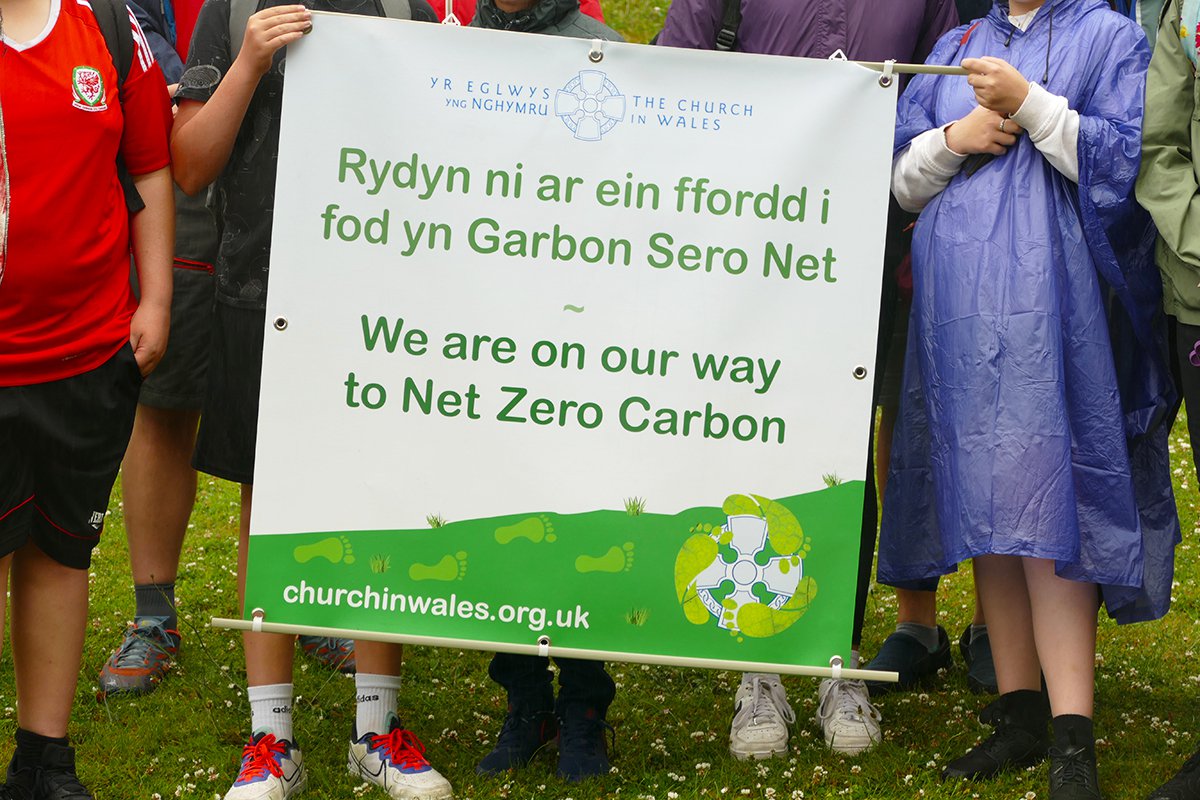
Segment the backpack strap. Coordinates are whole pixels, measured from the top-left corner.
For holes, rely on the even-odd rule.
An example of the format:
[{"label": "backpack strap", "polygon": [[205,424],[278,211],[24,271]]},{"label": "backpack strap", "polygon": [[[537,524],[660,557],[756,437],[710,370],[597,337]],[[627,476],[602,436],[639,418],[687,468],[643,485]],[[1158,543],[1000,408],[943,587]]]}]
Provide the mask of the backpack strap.
[{"label": "backpack strap", "polygon": [[721,27],[716,36],[716,50],[723,52],[732,51],[736,41],[742,18],[741,0],[725,0],[724,13]]},{"label": "backpack strap", "polygon": [[90,0],[91,6],[118,74],[119,84],[119,92],[123,98],[124,85],[132,66],[134,54],[134,44],[128,10],[123,0]]},{"label": "backpack strap", "polygon": [[[243,41],[247,24],[250,16],[263,7],[259,0],[230,0],[229,26],[231,63],[236,59]],[[412,20],[412,12],[409,0],[375,0],[380,16],[396,19]]]},{"label": "backpack strap", "polygon": [[409,0],[377,0],[381,16],[393,19],[412,20],[412,12]]},{"label": "backpack strap", "polygon": [[[134,55],[134,45],[129,12],[123,0],[90,0],[93,12],[118,75],[118,96],[120,102],[124,103],[124,86],[132,67]],[[122,187],[128,212],[132,215],[144,209],[145,205],[119,152],[116,161],[118,179]]]},{"label": "backpack strap", "polygon": [[229,25],[231,64],[236,60],[241,48],[249,18],[259,9],[259,0],[230,0]]}]

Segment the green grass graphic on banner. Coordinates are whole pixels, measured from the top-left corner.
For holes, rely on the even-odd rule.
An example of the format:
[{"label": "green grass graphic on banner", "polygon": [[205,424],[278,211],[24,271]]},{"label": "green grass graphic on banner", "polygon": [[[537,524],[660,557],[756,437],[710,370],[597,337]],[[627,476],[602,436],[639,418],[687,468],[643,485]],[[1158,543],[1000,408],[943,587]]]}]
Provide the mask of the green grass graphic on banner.
[{"label": "green grass graphic on banner", "polygon": [[864,483],[848,482],[816,492],[776,500],[734,493],[717,506],[694,508],[672,515],[650,513],[644,499],[617,510],[565,515],[543,512],[440,524],[425,530],[326,532],[252,537],[247,608],[263,608],[267,622],[472,640],[482,643],[534,645],[543,634],[557,647],[724,660],[822,664],[832,656],[847,654],[854,585],[835,576],[855,576]]}]

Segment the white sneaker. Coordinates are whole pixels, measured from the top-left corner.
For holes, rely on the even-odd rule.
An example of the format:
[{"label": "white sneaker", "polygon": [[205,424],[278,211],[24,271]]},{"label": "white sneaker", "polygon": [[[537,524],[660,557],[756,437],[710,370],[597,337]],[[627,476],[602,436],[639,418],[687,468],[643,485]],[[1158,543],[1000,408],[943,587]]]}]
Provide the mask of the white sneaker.
[{"label": "white sneaker", "polygon": [[301,751],[289,741],[278,739],[271,733],[260,733],[252,737],[244,748],[242,761],[238,776],[229,792],[225,796],[225,800],[287,800],[302,791],[308,781]]},{"label": "white sneaker", "polygon": [[454,796],[449,781],[430,766],[424,755],[424,746],[412,732],[402,727],[399,721],[393,717],[389,731],[384,734],[367,733],[350,742],[348,760],[349,771],[354,776],[382,788],[395,800],[449,800]]},{"label": "white sneaker", "polygon": [[763,759],[788,752],[789,726],[795,722],[795,713],[787,701],[786,694],[778,675],[761,673],[745,673],[735,696],[735,709],[730,732],[730,752],[737,759]]},{"label": "white sneaker", "polygon": [[863,752],[881,740],[881,714],[870,701],[868,691],[864,682],[841,679],[824,679],[819,686],[817,720],[822,726],[826,743],[834,751],[851,755]]}]

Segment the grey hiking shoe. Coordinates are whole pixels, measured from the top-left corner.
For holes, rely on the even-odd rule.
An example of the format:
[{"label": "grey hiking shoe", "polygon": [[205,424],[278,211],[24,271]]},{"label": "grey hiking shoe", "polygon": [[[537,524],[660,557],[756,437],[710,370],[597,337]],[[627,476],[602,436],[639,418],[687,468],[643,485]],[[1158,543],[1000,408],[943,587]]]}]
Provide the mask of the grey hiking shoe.
[{"label": "grey hiking shoe", "polygon": [[99,678],[99,699],[118,694],[144,695],[152,692],[165,676],[178,654],[182,638],[178,631],[168,629],[156,618],[143,618],[127,629],[122,644],[110,657],[102,669]]}]

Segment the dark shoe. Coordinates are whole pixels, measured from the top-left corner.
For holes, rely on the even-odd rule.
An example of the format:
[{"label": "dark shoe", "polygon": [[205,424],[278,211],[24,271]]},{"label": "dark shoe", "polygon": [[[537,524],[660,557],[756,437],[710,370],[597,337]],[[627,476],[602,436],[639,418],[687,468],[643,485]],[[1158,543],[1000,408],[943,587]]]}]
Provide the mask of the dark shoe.
[{"label": "dark shoe", "polygon": [[1095,752],[1093,747],[1083,746],[1069,746],[1064,748],[1054,747],[1049,748],[1051,763],[1049,775],[1050,779],[1050,800],[1101,800],[1098,782]]},{"label": "dark shoe", "polygon": [[607,722],[602,712],[593,707],[573,703],[559,705],[559,751],[558,776],[569,782],[579,782],[589,778],[608,774],[610,770],[606,732],[613,736],[613,729]]},{"label": "dark shoe", "polygon": [[16,757],[14,753],[13,759],[8,768],[5,783],[0,786],[0,800],[33,800],[33,792],[36,776],[33,769],[16,770]]},{"label": "dark shoe", "polygon": [[1146,800],[1200,800],[1200,749],[1187,760],[1171,780],[1151,792]]},{"label": "dark shoe", "polygon": [[315,660],[323,666],[347,674],[353,674],[356,670],[356,660],[353,640],[344,638],[300,635],[298,639],[302,652]]},{"label": "dark shoe", "polygon": [[864,668],[868,670],[891,671],[899,673],[899,683],[865,681],[871,696],[878,697],[894,691],[908,690],[936,676],[939,669],[949,667],[952,660],[948,635],[942,627],[938,626],[938,646],[932,653],[920,642],[906,633],[896,631],[889,635],[875,656]]},{"label": "dark shoe", "polygon": [[975,780],[986,779],[1006,770],[1034,765],[1045,759],[1049,745],[1047,729],[1049,718],[1048,704],[1040,692],[1023,690],[1005,694],[989,705],[980,714],[980,722],[993,726],[993,733],[963,756],[947,764],[942,771],[942,779],[960,779]]},{"label": "dark shoe", "polygon": [[968,625],[959,639],[959,650],[968,668],[967,684],[971,692],[978,694],[998,694],[998,686],[988,634],[983,633],[972,642],[971,635],[971,625]]},{"label": "dark shoe", "polygon": [[1184,764],[1176,775],[1153,792],[1147,800],[1200,800],[1200,751],[1196,751]]},{"label": "dark shoe", "polygon": [[40,765],[36,769],[35,800],[93,800],[93,795],[80,783],[75,770],[75,755],[73,747],[49,743],[44,749]]},{"label": "dark shoe", "polygon": [[527,766],[543,748],[555,741],[558,728],[555,716],[549,710],[524,714],[510,706],[495,746],[476,766],[476,774],[495,774]]}]

